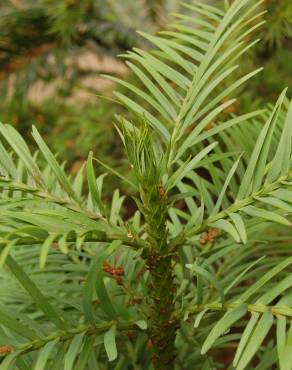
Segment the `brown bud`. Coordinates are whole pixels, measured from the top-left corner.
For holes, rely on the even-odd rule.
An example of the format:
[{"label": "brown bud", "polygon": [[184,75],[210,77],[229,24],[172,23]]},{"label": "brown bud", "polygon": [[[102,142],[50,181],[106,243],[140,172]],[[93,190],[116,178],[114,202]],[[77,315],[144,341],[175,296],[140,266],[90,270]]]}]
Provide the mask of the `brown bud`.
[{"label": "brown bud", "polygon": [[121,277],[119,276],[115,276],[115,278],[117,285],[122,285],[123,283],[123,281]]},{"label": "brown bud", "polygon": [[6,345],[2,346],[0,348],[0,354],[7,354],[12,352],[12,348],[10,346]]},{"label": "brown bud", "polygon": [[154,344],[153,345],[153,341],[152,338],[149,337],[147,342],[147,346],[148,348],[152,348]]},{"label": "brown bud", "polygon": [[160,199],[164,199],[165,197],[165,189],[163,185],[160,185],[159,187],[159,191]]}]

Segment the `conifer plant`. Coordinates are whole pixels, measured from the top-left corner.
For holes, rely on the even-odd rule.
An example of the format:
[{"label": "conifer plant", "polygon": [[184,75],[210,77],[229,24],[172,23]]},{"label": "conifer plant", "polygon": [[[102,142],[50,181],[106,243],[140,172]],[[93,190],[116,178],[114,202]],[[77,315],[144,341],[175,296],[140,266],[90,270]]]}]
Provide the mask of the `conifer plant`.
[{"label": "conifer plant", "polygon": [[[116,92],[116,98],[129,110],[129,115],[117,118],[115,123],[125,149],[133,177],[126,178],[90,154],[86,163],[74,178],[67,174],[34,126],[31,133],[39,149],[34,154],[11,125],[0,124],[1,199],[0,204],[0,370],[61,369],[154,369],[159,370],[188,369],[292,369],[292,269],[291,228],[292,196],[292,105],[284,91],[273,106],[268,105],[257,111],[237,114],[233,110],[237,88],[261,70],[252,71],[236,80],[232,76],[237,64],[257,41],[254,36],[264,20],[259,1],[249,0],[225,1],[224,7],[215,7],[198,0],[184,5],[185,9],[166,30],[154,36],[141,33],[154,48],[148,51],[135,48],[124,56],[137,79],[137,84],[111,77],[130,92]],[[114,175],[128,185],[133,195],[129,200],[116,189],[110,200],[103,197],[102,187]],[[135,210],[130,216],[123,206],[124,200],[135,205]],[[97,166],[105,169],[105,174],[96,177]]]}]

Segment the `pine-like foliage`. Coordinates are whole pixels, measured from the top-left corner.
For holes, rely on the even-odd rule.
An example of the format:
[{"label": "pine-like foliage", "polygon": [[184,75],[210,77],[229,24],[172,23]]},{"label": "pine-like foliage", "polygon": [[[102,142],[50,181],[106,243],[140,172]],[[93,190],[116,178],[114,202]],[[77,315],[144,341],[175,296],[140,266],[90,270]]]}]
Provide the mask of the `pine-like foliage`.
[{"label": "pine-like foliage", "polygon": [[[95,94],[112,88],[112,83],[97,76],[97,72],[107,72],[120,77],[128,72],[121,61],[116,61],[115,56],[135,45],[146,46],[147,42],[134,31],[139,29],[153,33],[166,23],[168,10],[178,10],[178,0],[153,2],[149,0],[127,0],[122,2],[107,0],[1,0],[0,5],[0,79],[1,119],[14,125],[30,144],[30,136],[26,135],[34,122],[43,136],[52,131],[58,131],[58,140],[47,140],[52,150],[58,152],[62,158],[68,158],[67,151],[75,154],[70,156],[69,163],[77,163],[86,158],[89,148],[94,148],[91,144],[94,140],[96,148],[102,146],[104,155],[112,150],[113,138],[106,143],[102,141],[103,136],[99,131],[110,125],[114,111],[112,104],[94,104]],[[74,144],[74,135],[77,131],[80,143]],[[112,130],[106,130],[110,137],[117,137]],[[83,134],[87,129],[91,131],[92,135]],[[108,155],[107,160],[113,163],[112,157]],[[62,116],[58,115],[62,109]],[[99,130],[95,129],[98,124]]]},{"label": "pine-like foliage", "polygon": [[[134,49],[125,55],[129,67],[143,85],[118,80],[131,94],[116,92],[116,97],[132,114],[132,118],[118,117],[116,124],[134,176],[129,180],[89,154],[87,162],[73,179],[65,173],[65,165],[59,163],[34,127],[32,133],[39,150],[33,155],[21,136],[10,125],[0,124],[2,143],[0,147],[1,178],[0,225],[1,248],[0,263],[0,335],[1,369],[159,369],[272,369],[291,370],[292,316],[291,238],[289,234],[292,205],[292,105],[283,91],[275,105],[238,116],[226,113],[235,102],[234,95],[238,87],[260,70],[253,71],[227,84],[237,67],[236,63],[256,41],[254,34],[261,23],[260,3],[252,0],[236,0],[219,9],[196,0],[186,5],[187,15],[177,14],[174,23],[165,31],[153,36],[141,33],[153,46],[153,50]],[[116,175],[136,193],[133,199],[137,208],[132,216],[125,216],[123,210],[124,196],[116,189],[110,201],[103,197],[104,174],[96,179],[95,168],[98,163],[106,169],[108,176]]]}]

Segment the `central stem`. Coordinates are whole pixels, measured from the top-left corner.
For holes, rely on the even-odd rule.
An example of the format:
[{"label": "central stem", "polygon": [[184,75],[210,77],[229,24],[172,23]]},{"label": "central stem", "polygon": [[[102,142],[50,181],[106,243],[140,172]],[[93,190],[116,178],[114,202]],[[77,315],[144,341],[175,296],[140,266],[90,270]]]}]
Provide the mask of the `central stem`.
[{"label": "central stem", "polygon": [[167,204],[164,198],[164,194],[161,188],[152,188],[152,191],[145,192],[144,204],[148,206],[145,215],[147,226],[147,232],[150,249],[145,257],[148,269],[151,275],[150,292],[151,306],[150,304],[151,336],[151,340],[153,347],[153,365],[156,370],[174,370],[175,352],[176,324],[172,319],[174,308],[175,287],[172,264],[172,258],[170,255],[167,240],[167,229],[166,225],[167,213]]},{"label": "central stem", "polygon": [[152,327],[151,332],[151,338],[153,345],[153,365],[156,370],[169,370],[174,369],[175,353],[175,348],[174,344],[176,336],[176,327],[175,323],[171,318],[174,311],[174,288],[171,261],[171,257],[161,256],[161,255],[152,256],[155,260],[149,269],[152,277],[151,294],[152,301],[151,314]]}]

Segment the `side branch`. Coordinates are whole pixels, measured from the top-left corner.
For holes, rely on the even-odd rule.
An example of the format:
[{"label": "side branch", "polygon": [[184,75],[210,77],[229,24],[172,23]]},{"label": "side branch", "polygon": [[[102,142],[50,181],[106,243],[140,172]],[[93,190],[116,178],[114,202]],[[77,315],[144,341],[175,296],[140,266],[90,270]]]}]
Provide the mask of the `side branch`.
[{"label": "side branch", "polygon": [[238,212],[244,208],[255,203],[256,202],[255,197],[267,196],[274,191],[281,188],[281,182],[286,181],[291,181],[292,177],[292,170],[285,176],[283,176],[273,183],[269,184],[258,191],[245,198],[238,201],[233,204],[227,208],[218,213],[214,215],[209,217],[199,225],[186,232],[187,231],[183,230],[170,242],[170,247],[171,251],[175,251],[179,246],[186,242],[188,238],[201,233],[205,231],[209,228],[211,224],[221,219],[227,218],[229,213],[234,213]]},{"label": "side branch", "polygon": [[[181,319],[185,317],[190,315],[199,313],[205,310],[216,312],[217,311],[225,312],[231,309],[237,308],[237,307],[245,304],[244,302],[236,302],[224,303],[215,302],[211,303],[198,305],[192,305],[185,308],[181,310],[175,312],[175,316],[177,319]],[[272,305],[271,306],[267,305],[259,304],[248,304],[246,303],[246,307],[248,312],[253,313],[263,313],[269,310],[274,316],[279,316],[292,317],[292,307]]]},{"label": "side branch", "polygon": [[[133,330],[140,331],[141,329],[132,321],[111,321],[99,323],[95,325],[82,325],[67,331],[61,331],[55,332],[45,337],[37,339],[29,343],[25,344],[20,347],[13,349],[13,351],[20,351],[19,355],[31,352],[39,349],[45,346],[47,343],[58,339],[59,342],[63,342],[71,339],[78,334],[84,333],[89,336],[92,335],[96,335],[105,333],[108,330],[114,325],[115,325],[118,331],[122,331]],[[8,352],[0,355],[0,358],[6,356],[10,353]]]}]

